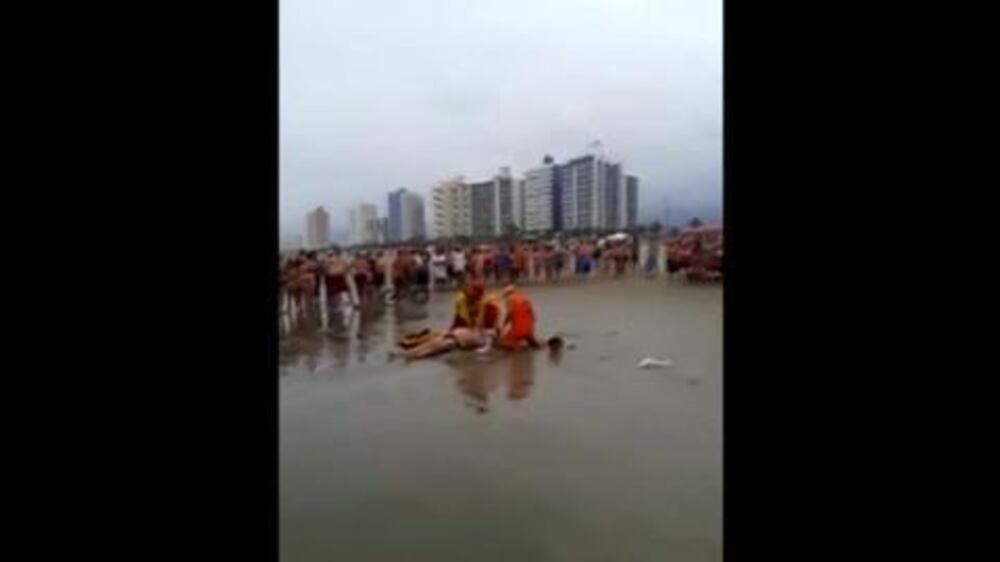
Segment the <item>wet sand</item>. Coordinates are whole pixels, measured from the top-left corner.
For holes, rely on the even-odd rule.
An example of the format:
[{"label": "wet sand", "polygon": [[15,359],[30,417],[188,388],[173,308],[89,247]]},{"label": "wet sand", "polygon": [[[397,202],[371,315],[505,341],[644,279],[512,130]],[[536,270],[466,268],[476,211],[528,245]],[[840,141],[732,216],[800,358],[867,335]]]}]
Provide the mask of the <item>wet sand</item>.
[{"label": "wet sand", "polygon": [[[451,293],[435,294],[426,306],[402,304],[350,317],[316,319],[291,328],[280,340],[280,529],[282,561],[321,561],[717,561],[722,559],[722,288],[668,283],[658,278],[525,287],[539,315],[538,335],[563,334],[572,348],[553,358],[545,352],[462,354],[409,363],[387,363],[386,351],[400,332],[447,325],[451,316]],[[673,367],[639,370],[637,362],[647,356],[671,359]]]}]

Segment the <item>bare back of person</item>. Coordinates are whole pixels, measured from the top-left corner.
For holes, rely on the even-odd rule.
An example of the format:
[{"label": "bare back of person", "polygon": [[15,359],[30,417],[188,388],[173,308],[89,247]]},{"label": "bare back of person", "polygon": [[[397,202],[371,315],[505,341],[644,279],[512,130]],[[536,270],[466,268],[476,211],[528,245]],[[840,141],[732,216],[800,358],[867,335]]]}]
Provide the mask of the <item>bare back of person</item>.
[{"label": "bare back of person", "polygon": [[483,331],[472,328],[459,327],[440,334],[431,336],[429,340],[414,347],[403,351],[389,353],[390,360],[396,357],[402,357],[407,360],[422,359],[441,355],[454,350],[471,350],[481,348],[490,342],[489,337]]}]

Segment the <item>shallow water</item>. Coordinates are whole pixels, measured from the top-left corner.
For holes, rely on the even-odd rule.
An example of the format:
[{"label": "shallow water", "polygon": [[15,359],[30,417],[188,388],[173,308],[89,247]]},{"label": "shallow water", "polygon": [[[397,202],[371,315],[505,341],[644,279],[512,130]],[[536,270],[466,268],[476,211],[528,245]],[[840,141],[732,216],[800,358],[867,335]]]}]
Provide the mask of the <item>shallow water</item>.
[{"label": "shallow water", "polygon": [[[721,561],[722,507],[722,289],[629,278],[624,280],[525,287],[539,317],[538,334],[562,333],[572,348],[553,358],[547,352],[493,353],[485,357],[462,353],[413,363],[387,362],[386,351],[399,333],[450,322],[451,294],[435,294],[427,306],[399,305],[352,315],[319,315],[282,326],[280,365],[280,524],[282,561],[662,561]],[[636,365],[645,356],[672,359],[672,367],[644,370]]]}]

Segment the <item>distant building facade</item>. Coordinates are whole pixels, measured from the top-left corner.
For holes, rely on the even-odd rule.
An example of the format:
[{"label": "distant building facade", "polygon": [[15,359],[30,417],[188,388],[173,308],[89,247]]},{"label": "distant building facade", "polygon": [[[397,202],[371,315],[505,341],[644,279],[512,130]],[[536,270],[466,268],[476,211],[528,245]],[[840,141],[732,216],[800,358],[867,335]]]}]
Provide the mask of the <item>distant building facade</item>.
[{"label": "distant building facade", "polygon": [[329,215],[321,205],[311,212],[307,214],[307,233],[306,231],[307,245],[310,248],[321,248],[330,245],[330,226]]},{"label": "distant building facade", "polygon": [[416,239],[421,240],[426,239],[426,225],[425,218],[424,201],[423,197],[418,194],[409,192],[404,200],[404,223],[403,228],[404,240]]},{"label": "distant building facade", "polygon": [[402,188],[388,194],[388,241],[398,241],[402,239],[402,195],[406,189]]},{"label": "distant building facade", "polygon": [[511,175],[509,167],[502,167],[499,172],[494,178],[497,214],[496,219],[497,234],[504,234],[509,227],[523,228],[523,217],[521,212],[520,193],[517,187],[517,182]]},{"label": "distant building facade", "polygon": [[388,241],[402,241],[425,238],[426,232],[424,206],[423,198],[419,194],[409,191],[405,188],[401,188],[389,194],[388,199]]},{"label": "distant building facade", "polygon": [[433,217],[433,226],[434,236],[447,238],[461,236],[472,236],[472,228],[471,197],[469,187],[461,176],[440,182],[432,189]]},{"label": "distant building facade", "polygon": [[[513,178],[508,167],[502,167],[491,179],[468,182],[460,176],[439,183],[431,189],[432,211],[431,226],[434,237],[448,238],[460,236],[491,237],[505,235],[513,226],[523,231],[538,232],[585,229],[608,230],[632,227],[637,223],[639,178],[626,174],[622,163],[611,161],[598,150],[560,164],[546,154],[541,166],[527,171],[522,178]],[[393,225],[402,223],[403,207],[398,192],[390,195],[389,218],[389,240],[407,239],[397,232],[403,227]]]},{"label": "distant building facade", "polygon": [[610,229],[617,229],[625,226],[625,187],[621,164],[608,163],[603,166],[604,178],[604,213],[603,228]]},{"label": "distant building facade", "polygon": [[471,227],[471,235],[478,237],[491,237],[503,235],[512,227],[522,228],[523,219],[521,199],[517,181],[511,176],[509,168],[503,167],[490,179],[467,184]]},{"label": "distant building facade", "polygon": [[471,226],[471,235],[477,237],[489,237],[497,234],[496,216],[497,212],[496,198],[494,180],[488,180],[479,182],[470,183],[468,187],[470,196]]},{"label": "distant building facade", "polygon": [[380,238],[381,222],[377,216],[377,209],[375,205],[371,204],[361,204],[350,210],[350,240],[351,244],[372,244],[380,242]]},{"label": "distant building facade", "polygon": [[532,232],[552,230],[556,228],[554,203],[557,197],[556,184],[556,167],[552,162],[550,157],[543,166],[527,171],[523,181],[522,209],[523,221],[523,229]]},{"label": "distant building facade", "polygon": [[385,242],[389,240],[388,235],[388,217],[383,217],[378,219],[379,231],[379,243]]},{"label": "distant building facade", "polygon": [[639,177],[632,175],[626,175],[626,226],[630,227],[635,226],[638,222],[637,217],[639,200],[638,199]]},{"label": "distant building facade", "polygon": [[621,163],[612,162],[596,154],[588,154],[556,167],[554,192],[559,192],[554,204],[553,221],[557,230],[592,229],[608,230],[629,227],[636,225],[638,198],[638,177],[625,174]]}]

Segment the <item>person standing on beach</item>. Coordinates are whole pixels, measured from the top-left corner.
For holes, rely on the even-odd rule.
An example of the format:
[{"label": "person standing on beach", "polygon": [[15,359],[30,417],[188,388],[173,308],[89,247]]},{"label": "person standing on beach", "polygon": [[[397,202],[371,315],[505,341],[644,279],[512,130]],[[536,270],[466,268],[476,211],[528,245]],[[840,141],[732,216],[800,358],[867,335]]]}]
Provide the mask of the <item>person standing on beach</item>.
[{"label": "person standing on beach", "polygon": [[544,249],[541,244],[536,243],[532,245],[532,249],[531,256],[533,268],[534,280],[537,281],[548,280],[545,277],[546,262]]},{"label": "person standing on beach", "polygon": [[416,287],[423,291],[429,291],[431,280],[431,262],[430,257],[425,251],[415,250],[412,255],[411,262],[412,279]]},{"label": "person standing on beach", "polygon": [[497,282],[505,282],[509,280],[511,272],[512,259],[511,258],[509,246],[504,245],[500,247],[497,257]]},{"label": "person standing on beach", "polygon": [[568,264],[572,262],[572,261],[568,253],[568,249],[560,243],[554,248],[555,258],[555,280],[558,282],[562,280],[565,274]]},{"label": "person standing on beach", "polygon": [[369,285],[372,298],[379,295],[385,282],[385,278],[384,269],[381,265],[382,252],[378,251],[373,254],[369,253],[367,256],[369,276],[370,281]]},{"label": "person standing on beach", "polygon": [[601,277],[610,277],[614,271],[614,262],[616,253],[615,251],[617,247],[608,241],[602,241],[603,243],[598,246],[599,258],[595,259],[600,265],[599,270]]},{"label": "person standing on beach", "polygon": [[595,240],[592,246],[589,246],[590,252],[589,251],[590,257],[591,269],[595,277],[602,276],[605,263],[601,260],[606,257],[602,243],[600,240]]},{"label": "person standing on beach", "polygon": [[639,257],[640,249],[640,242],[637,235],[631,235],[631,242],[630,265],[630,272],[634,274],[638,273],[640,265]]},{"label": "person standing on beach", "polygon": [[352,262],[353,278],[356,291],[356,295],[358,300],[354,305],[359,306],[369,301],[368,300],[372,279],[372,275],[370,267],[370,263],[364,252],[358,252]]},{"label": "person standing on beach", "polygon": [[590,265],[589,261],[590,257],[590,253],[588,245],[586,242],[581,242],[576,249],[576,272],[579,277],[585,277],[589,276],[590,270]]},{"label": "person standing on beach", "polygon": [[555,281],[558,282],[562,279],[567,265],[570,261],[567,257],[568,249],[560,244],[558,244],[553,247]]},{"label": "person standing on beach", "polygon": [[411,262],[408,250],[405,248],[397,248],[395,257],[392,262],[391,274],[393,290],[393,297],[394,299],[406,289],[409,281]]},{"label": "person standing on beach", "polygon": [[487,247],[484,253],[483,266],[483,277],[488,282],[495,281],[495,277],[496,273],[495,268],[496,263],[495,256],[495,250],[491,247]]},{"label": "person standing on beach", "polygon": [[484,279],[485,267],[485,260],[486,258],[485,251],[482,247],[472,248],[471,262],[472,270],[472,276],[477,279]]},{"label": "person standing on beach", "polygon": [[550,283],[555,280],[556,262],[556,254],[553,247],[549,244],[544,244],[542,247],[543,261],[544,265],[545,277],[546,282]]},{"label": "person standing on beach", "polygon": [[301,309],[303,304],[303,288],[300,280],[303,261],[301,257],[297,256],[290,259],[286,267],[286,274],[288,291],[292,310]]},{"label": "person standing on beach", "polygon": [[299,308],[305,310],[310,308],[315,297],[316,289],[316,284],[314,272],[314,262],[306,257],[303,257],[298,260],[295,274]]},{"label": "person standing on beach", "polygon": [[320,298],[321,287],[324,282],[325,275],[323,266],[325,255],[314,251],[309,253],[309,259],[313,264],[311,268],[316,281],[314,297],[318,303]]},{"label": "person standing on beach", "polygon": [[620,277],[625,274],[631,260],[630,256],[631,250],[631,245],[623,242],[615,249],[614,261],[615,273],[615,277]]},{"label": "person standing on beach", "polygon": [[454,286],[461,286],[464,282],[467,265],[466,256],[463,247],[457,246],[452,249],[450,261],[454,277],[452,279]]},{"label": "person standing on beach", "polygon": [[378,272],[377,277],[380,277],[380,282],[378,288],[380,293],[383,297],[391,292],[392,289],[391,282],[392,284],[394,260],[392,250],[387,250],[378,253]]},{"label": "person standing on beach", "polygon": [[435,287],[443,287],[447,286],[449,276],[448,273],[448,261],[445,255],[443,247],[436,247],[435,253],[431,259],[431,268],[433,283]]},{"label": "person standing on beach", "polygon": [[447,286],[451,287],[455,284],[456,274],[452,257],[454,251],[454,247],[445,247],[443,252],[445,260],[447,279]]},{"label": "person standing on beach", "polygon": [[510,251],[510,256],[509,279],[508,283],[513,283],[518,281],[523,272],[521,268],[519,253],[519,244],[511,244]]},{"label": "person standing on beach", "polygon": [[342,299],[341,295],[347,293],[349,296],[349,289],[347,280],[348,268],[348,262],[342,254],[340,248],[334,247],[330,254],[325,260],[323,269],[325,274],[326,294],[327,306],[337,308],[341,303]]},{"label": "person standing on beach", "polygon": [[[517,271],[517,278],[529,279],[530,272],[529,267],[530,260],[527,248],[525,244],[518,244],[515,256],[515,260]],[[519,279],[515,279],[516,282]]]}]

